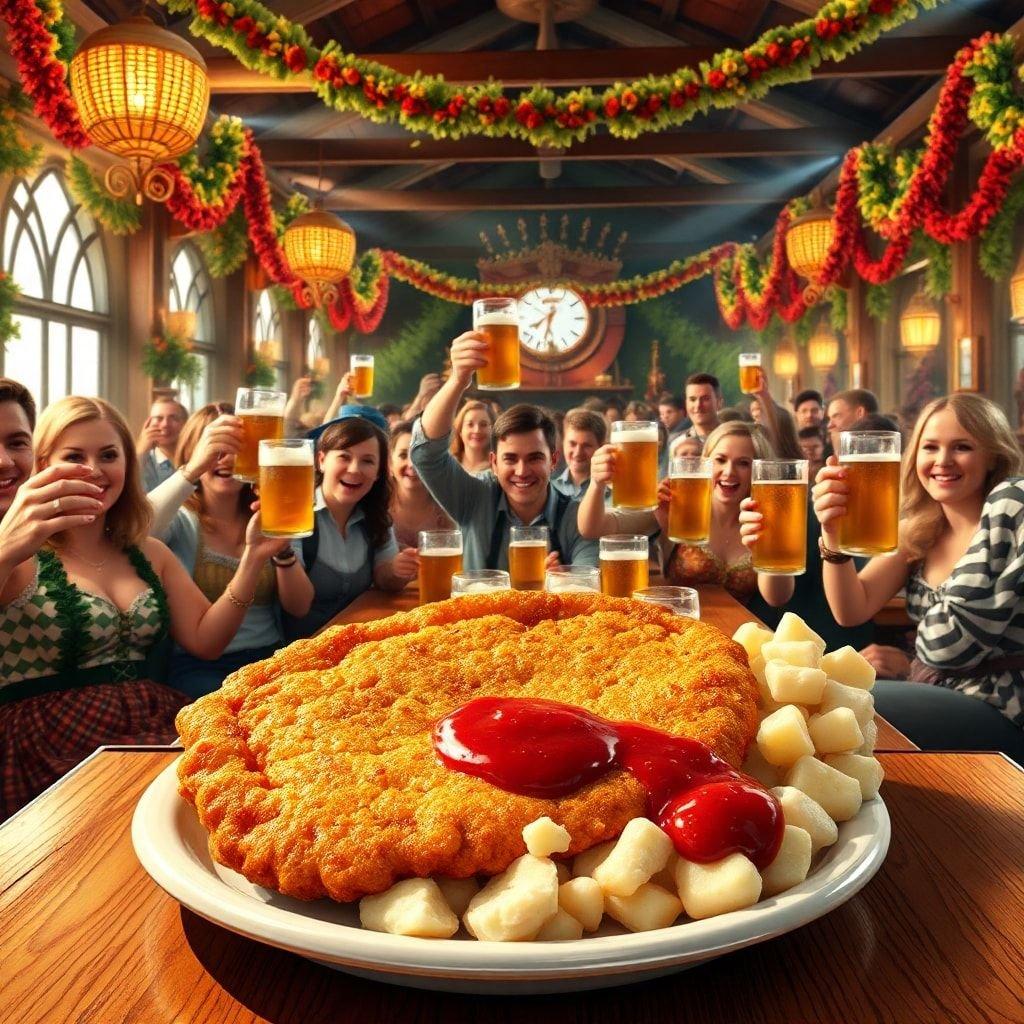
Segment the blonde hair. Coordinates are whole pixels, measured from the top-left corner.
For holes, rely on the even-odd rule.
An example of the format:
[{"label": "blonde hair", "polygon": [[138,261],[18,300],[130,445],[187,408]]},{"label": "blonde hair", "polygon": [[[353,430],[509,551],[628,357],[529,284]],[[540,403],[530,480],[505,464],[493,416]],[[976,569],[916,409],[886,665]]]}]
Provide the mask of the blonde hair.
[{"label": "blonde hair", "polygon": [[705,442],[703,450],[703,457],[709,457],[717,445],[727,437],[736,436],[744,437],[751,441],[755,459],[774,459],[776,455],[771,443],[767,436],[759,425],[740,420],[732,420],[721,424],[710,433]]},{"label": "blonde hair", "polygon": [[901,472],[902,498],[900,514],[901,524],[901,546],[912,561],[921,560],[945,529],[946,521],[940,505],[929,495],[918,477],[916,467],[917,455],[927,422],[935,414],[947,408],[951,409],[965,432],[975,439],[993,463],[984,483],[984,494],[1009,477],[1021,474],[1024,462],[1019,444],[1002,410],[988,399],[972,393],[956,393],[933,401],[920,412],[903,458]]},{"label": "blonde hair", "polygon": [[[36,473],[45,468],[54,452],[62,435],[70,428],[78,424],[98,420],[110,423],[118,436],[125,461],[124,485],[120,496],[106,514],[105,529],[112,542],[119,548],[127,548],[140,543],[148,534],[153,512],[144,492],[133,438],[127,423],[117,409],[102,399],[77,396],[68,396],[48,406],[42,414],[34,433],[35,465]],[[58,533],[50,542],[56,546],[62,541],[63,535]]]},{"label": "blonde hair", "polygon": [[479,400],[472,400],[466,402],[459,411],[455,419],[450,444],[450,450],[457,460],[461,460],[465,453],[465,446],[461,436],[464,421],[471,411],[483,411],[491,424],[492,430],[495,421],[492,409],[487,403]]}]

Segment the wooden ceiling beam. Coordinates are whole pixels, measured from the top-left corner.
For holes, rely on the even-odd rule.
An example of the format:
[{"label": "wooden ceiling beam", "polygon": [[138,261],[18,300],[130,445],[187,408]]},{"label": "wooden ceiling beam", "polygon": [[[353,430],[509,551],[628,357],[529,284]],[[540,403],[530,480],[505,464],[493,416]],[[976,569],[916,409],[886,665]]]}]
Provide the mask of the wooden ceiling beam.
[{"label": "wooden ceiling beam", "polygon": [[276,13],[306,26],[341,9],[352,5],[357,0],[275,0],[272,6]]}]

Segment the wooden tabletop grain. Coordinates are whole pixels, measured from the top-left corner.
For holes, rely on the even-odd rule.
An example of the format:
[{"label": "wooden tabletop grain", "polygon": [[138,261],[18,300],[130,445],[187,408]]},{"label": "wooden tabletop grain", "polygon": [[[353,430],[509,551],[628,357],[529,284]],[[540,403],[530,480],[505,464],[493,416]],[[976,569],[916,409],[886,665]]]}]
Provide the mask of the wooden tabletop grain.
[{"label": "wooden tabletop grain", "polygon": [[131,814],[145,787],[177,754],[151,749],[101,751],[0,828],[0,1020],[7,1024],[340,1024],[439,1024],[467,1020],[490,1024],[570,1024],[685,1021],[689,1024],[792,1024],[797,1021],[862,1024],[1019,1024],[1024,1018],[1019,952],[1024,942],[1024,772],[1000,754],[881,754],[887,777],[882,791],[892,819],[892,844],[880,873],[854,898],[822,919],[776,939],[656,981],[610,990],[561,996],[483,998],[424,992],[362,980],[227,932],[185,910],[149,880],[134,855],[130,837]]}]

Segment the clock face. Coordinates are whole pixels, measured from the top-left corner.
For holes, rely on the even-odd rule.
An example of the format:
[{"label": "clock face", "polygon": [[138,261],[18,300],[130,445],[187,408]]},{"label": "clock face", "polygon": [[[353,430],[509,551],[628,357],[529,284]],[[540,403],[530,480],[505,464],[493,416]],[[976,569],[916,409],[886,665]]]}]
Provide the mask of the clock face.
[{"label": "clock face", "polygon": [[526,292],[519,300],[520,339],[523,345],[542,358],[556,358],[573,350],[586,336],[590,321],[590,315],[585,301],[569,287],[541,287]]}]

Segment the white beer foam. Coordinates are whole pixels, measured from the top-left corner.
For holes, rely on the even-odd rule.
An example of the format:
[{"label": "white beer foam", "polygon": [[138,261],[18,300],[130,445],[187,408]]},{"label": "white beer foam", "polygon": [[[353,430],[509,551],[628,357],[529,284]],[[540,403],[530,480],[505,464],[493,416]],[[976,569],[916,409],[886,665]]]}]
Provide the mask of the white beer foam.
[{"label": "white beer foam", "polygon": [[568,583],[570,584],[559,584],[549,585],[548,590],[553,593],[588,593],[595,594],[600,592],[593,587],[589,587],[579,584]]},{"label": "white beer foam", "polygon": [[610,438],[610,442],[613,444],[644,442],[652,442],[657,444],[659,439],[657,426],[652,427],[625,431],[619,430],[620,431],[612,430]]},{"label": "white beer foam", "polygon": [[782,480],[762,479],[752,481],[752,485],[787,485],[806,486],[808,481],[801,479],[790,479]]},{"label": "white beer foam", "polygon": [[460,556],[462,552],[461,548],[433,548],[419,551],[419,557],[443,557]]},{"label": "white beer foam", "polygon": [[509,547],[523,548],[536,547],[541,547],[546,549],[547,545],[547,540],[528,540],[526,541],[516,541],[510,542]]},{"label": "white beer foam", "polygon": [[481,581],[469,584],[460,592],[465,595],[501,591],[506,591],[510,589],[509,584],[499,583],[492,583]]},{"label": "white beer foam", "polygon": [[271,417],[278,417],[283,418],[285,414],[285,403],[278,405],[268,405],[255,409],[242,409],[237,411],[236,415],[240,417],[252,416]]},{"label": "white beer foam", "polygon": [[519,322],[516,314],[502,310],[480,314],[474,318],[474,327],[477,328],[485,326],[514,326],[518,327]]},{"label": "white beer foam", "polygon": [[617,550],[607,551],[600,551],[600,559],[608,561],[646,561],[648,557],[648,553],[644,551],[628,550]]},{"label": "white beer foam", "polygon": [[669,479],[677,480],[681,479],[690,480],[709,480],[713,477],[711,471],[696,473],[676,473],[671,475]]},{"label": "white beer foam", "polygon": [[893,453],[860,453],[858,454],[849,454],[840,456],[840,463],[876,463],[901,462],[901,455]]},{"label": "white beer foam", "polygon": [[313,453],[309,448],[269,447],[261,445],[259,452],[259,465],[265,467],[311,467],[313,463]]}]

